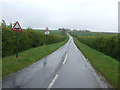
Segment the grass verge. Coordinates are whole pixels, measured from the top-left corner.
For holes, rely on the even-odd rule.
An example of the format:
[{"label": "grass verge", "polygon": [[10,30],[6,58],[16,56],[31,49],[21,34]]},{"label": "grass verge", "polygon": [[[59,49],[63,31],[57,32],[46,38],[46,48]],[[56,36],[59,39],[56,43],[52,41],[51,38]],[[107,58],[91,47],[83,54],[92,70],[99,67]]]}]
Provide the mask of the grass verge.
[{"label": "grass verge", "polygon": [[37,61],[41,59],[50,54],[59,48],[63,45],[68,41],[68,37],[67,39],[61,42],[48,45],[42,46],[36,48],[32,48],[30,49],[19,53],[19,57],[18,60],[15,56],[15,55],[10,56],[2,58],[2,76],[4,77],[12,73],[24,68],[24,67],[28,66]]},{"label": "grass verge", "polygon": [[74,41],[77,46],[81,51],[84,55],[91,63],[95,68],[95,69],[103,75],[113,88],[118,88],[118,64],[119,62],[111,57],[104,54],[94,49],[93,49],[82,43],[75,38],[74,37]]}]

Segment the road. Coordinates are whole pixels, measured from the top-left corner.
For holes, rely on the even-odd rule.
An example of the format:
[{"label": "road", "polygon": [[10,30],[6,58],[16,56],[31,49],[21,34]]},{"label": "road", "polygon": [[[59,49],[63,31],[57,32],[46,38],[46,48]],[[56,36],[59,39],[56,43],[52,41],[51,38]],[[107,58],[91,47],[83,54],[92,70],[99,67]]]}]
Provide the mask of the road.
[{"label": "road", "polygon": [[90,63],[85,58],[82,53],[78,49],[74,43],[73,39],[70,35],[70,38],[68,42],[63,46],[51,54],[41,60],[40,60],[26,68],[8,76],[8,77],[3,79],[3,88],[47,88],[48,90],[51,88],[107,88],[107,84],[104,83],[101,79],[101,78],[95,71],[92,67]]}]

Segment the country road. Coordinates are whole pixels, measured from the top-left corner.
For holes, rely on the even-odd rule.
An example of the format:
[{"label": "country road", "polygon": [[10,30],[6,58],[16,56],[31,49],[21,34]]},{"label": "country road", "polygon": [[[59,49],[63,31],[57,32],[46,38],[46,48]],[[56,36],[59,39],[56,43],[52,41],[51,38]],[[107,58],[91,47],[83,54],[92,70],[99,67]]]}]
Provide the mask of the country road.
[{"label": "country road", "polygon": [[70,38],[68,42],[63,46],[51,54],[41,60],[40,60],[26,68],[8,76],[8,77],[3,79],[3,88],[48,88],[48,90],[51,88],[108,88],[106,84],[102,81],[100,77],[95,71],[92,67],[90,63],[85,58],[81,52],[79,51],[74,42],[72,37],[70,35]]}]

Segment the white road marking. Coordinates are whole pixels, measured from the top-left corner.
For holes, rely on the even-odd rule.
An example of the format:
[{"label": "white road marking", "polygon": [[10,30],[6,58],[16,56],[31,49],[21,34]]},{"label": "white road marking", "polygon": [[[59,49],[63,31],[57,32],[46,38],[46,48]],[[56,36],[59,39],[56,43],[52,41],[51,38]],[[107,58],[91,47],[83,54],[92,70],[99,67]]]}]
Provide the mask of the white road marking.
[{"label": "white road marking", "polygon": [[65,64],[67,60],[67,53],[63,62],[63,64]]},{"label": "white road marking", "polygon": [[52,81],[49,85],[47,89],[47,90],[51,90],[49,89],[52,88],[53,85],[58,77],[58,75],[55,75],[55,76]]}]

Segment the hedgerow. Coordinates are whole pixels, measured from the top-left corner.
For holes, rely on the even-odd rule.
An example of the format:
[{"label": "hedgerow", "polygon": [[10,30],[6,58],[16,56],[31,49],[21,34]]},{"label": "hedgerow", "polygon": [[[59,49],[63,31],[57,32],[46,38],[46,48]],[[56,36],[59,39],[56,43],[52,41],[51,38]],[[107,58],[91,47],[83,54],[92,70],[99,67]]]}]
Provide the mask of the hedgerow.
[{"label": "hedgerow", "polygon": [[[62,36],[64,35],[60,35],[56,34],[58,35],[53,34],[47,35],[49,36],[44,35],[44,33],[39,31],[35,31],[31,29],[27,28],[29,29],[24,29],[23,31],[19,32],[18,32],[19,48],[19,52],[26,50],[31,48],[40,46],[54,43],[59,42],[63,40],[67,37],[66,35]],[[11,31],[11,27],[3,27],[2,30],[2,57],[8,56],[16,53],[16,31]]]},{"label": "hedgerow", "polygon": [[118,47],[120,40],[120,35],[116,34],[101,35],[97,36],[98,35],[91,35],[93,36],[89,35],[84,36],[80,35],[76,35],[73,33],[71,33],[72,35],[76,37],[79,41],[91,47],[92,48],[93,48],[100,51],[101,52],[105,53],[105,54],[110,56],[118,60],[120,60],[120,55],[117,55],[120,53],[120,49]]}]

